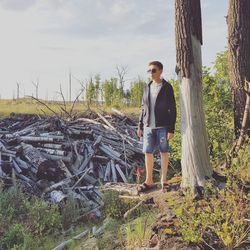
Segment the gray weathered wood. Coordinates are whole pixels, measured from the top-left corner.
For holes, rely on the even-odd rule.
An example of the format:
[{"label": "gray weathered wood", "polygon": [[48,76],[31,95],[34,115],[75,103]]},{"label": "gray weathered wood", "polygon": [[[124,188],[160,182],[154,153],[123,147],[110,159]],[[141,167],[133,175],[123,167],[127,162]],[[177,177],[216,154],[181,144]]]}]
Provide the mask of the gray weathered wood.
[{"label": "gray weathered wood", "polygon": [[127,183],[128,182],[126,178],[119,165],[117,164],[115,164],[115,166],[123,181],[123,182]]}]

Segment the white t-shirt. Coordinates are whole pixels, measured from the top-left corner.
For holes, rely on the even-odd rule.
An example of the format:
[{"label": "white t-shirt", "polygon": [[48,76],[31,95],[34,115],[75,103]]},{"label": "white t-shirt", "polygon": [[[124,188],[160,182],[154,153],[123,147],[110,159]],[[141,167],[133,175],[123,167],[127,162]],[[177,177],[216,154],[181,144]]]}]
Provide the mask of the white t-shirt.
[{"label": "white t-shirt", "polygon": [[149,122],[149,126],[150,128],[154,128],[156,127],[155,120],[155,113],[154,111],[156,99],[159,92],[162,86],[162,79],[160,83],[157,83],[153,81],[150,85],[150,111]]}]

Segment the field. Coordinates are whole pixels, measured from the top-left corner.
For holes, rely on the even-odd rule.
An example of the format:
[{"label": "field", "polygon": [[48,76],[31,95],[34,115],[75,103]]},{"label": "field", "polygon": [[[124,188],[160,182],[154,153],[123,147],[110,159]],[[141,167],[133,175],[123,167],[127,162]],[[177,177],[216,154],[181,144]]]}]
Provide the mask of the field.
[{"label": "field", "polygon": [[[41,104],[34,100],[28,99],[20,99],[19,101],[15,100],[0,100],[0,117],[5,117],[9,116],[11,112],[19,113],[48,114],[52,114],[54,113],[44,106],[46,105]],[[124,106],[126,107],[119,108],[120,111],[129,116],[132,116],[134,119],[139,116],[140,108],[138,107],[128,107]],[[64,108],[64,104],[63,102],[53,101],[46,101],[45,104],[49,106],[49,108],[56,112],[57,113],[63,112],[61,108],[61,107]],[[86,104],[82,102],[76,102],[74,106],[74,112],[83,112],[88,109],[87,104]],[[108,112],[111,112],[112,108],[104,106],[105,105],[91,105],[91,110],[100,110]],[[72,108],[73,102],[66,102],[66,110],[70,112],[71,106]]]},{"label": "field", "polygon": [[[145,246],[153,234],[152,228],[156,226],[163,230],[157,232],[158,236],[167,239],[160,242],[166,248],[170,243],[179,244],[180,240],[182,245],[178,245],[180,250],[194,249],[190,246],[205,245],[210,245],[212,249],[235,249],[230,247],[242,246],[236,249],[248,249],[250,240],[249,235],[250,230],[249,221],[249,186],[250,178],[249,174],[250,148],[248,139],[236,158],[232,160],[232,166],[228,169],[220,169],[221,164],[225,161],[225,154],[230,148],[232,144],[232,120],[231,110],[226,106],[222,106],[225,111],[219,118],[217,110],[225,103],[219,97],[215,106],[214,98],[204,97],[207,130],[209,135],[209,144],[211,149],[210,158],[213,169],[227,178],[224,189],[219,189],[210,182],[205,188],[204,199],[196,201],[188,194],[184,197],[171,191],[165,193],[151,192],[155,200],[159,196],[159,207],[150,207],[146,204],[136,209],[129,219],[124,219],[123,215],[139,201],[121,198],[117,192],[105,192],[104,199],[104,206],[101,211],[104,216],[101,221],[85,218],[76,222],[74,219],[77,215],[76,204],[67,204],[61,214],[56,206],[51,206],[42,200],[29,197],[14,187],[5,192],[1,192],[4,187],[0,181],[0,249],[51,249],[60,243],[86,230],[90,232],[93,228],[106,226],[103,234],[89,236],[77,241],[72,241],[67,249],[110,249],[110,241],[114,242],[112,249],[134,249],[139,246]],[[13,112],[18,113],[53,114],[52,110],[58,114],[64,109],[69,113],[73,103],[53,102],[47,102],[43,105],[34,100],[27,99],[18,100],[0,100],[0,117],[7,117]],[[171,167],[179,176],[181,154],[180,118],[178,114],[177,119],[175,136],[171,143]],[[87,110],[111,112],[113,108],[102,105],[91,105],[90,109],[86,103],[80,102],[75,104],[74,111],[78,114]],[[140,107],[126,107],[115,107],[133,120],[138,120]],[[175,215],[175,219],[166,222],[161,219],[166,218],[172,213]],[[159,182],[159,174],[155,173],[155,181]],[[169,172],[167,176],[171,179],[173,170]],[[179,103],[177,98],[177,112],[179,115]],[[145,171],[141,178],[145,179]],[[24,219],[23,214],[27,215]]]}]

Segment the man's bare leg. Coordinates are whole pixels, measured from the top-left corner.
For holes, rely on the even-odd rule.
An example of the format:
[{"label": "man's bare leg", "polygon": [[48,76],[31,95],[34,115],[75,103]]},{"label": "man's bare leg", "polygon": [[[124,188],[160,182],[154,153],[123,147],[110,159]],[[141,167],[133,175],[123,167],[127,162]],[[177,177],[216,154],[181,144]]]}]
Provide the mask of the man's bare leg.
[{"label": "man's bare leg", "polygon": [[154,184],[153,179],[153,172],[154,158],[152,153],[145,153],[145,157],[146,171],[146,178],[145,183],[149,185],[153,185]]},{"label": "man's bare leg", "polygon": [[164,181],[165,183],[167,179],[168,166],[169,160],[169,156],[168,152],[164,153],[161,153],[161,171],[162,169],[161,174],[161,183],[163,186]]}]

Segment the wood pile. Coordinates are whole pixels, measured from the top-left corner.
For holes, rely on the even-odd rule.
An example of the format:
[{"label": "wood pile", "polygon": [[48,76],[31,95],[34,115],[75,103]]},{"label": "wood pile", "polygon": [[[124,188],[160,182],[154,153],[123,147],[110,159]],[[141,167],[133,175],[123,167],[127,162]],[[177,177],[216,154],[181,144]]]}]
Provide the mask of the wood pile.
[{"label": "wood pile", "polygon": [[54,203],[61,203],[70,196],[81,203],[82,214],[85,214],[103,205],[102,194],[100,191],[100,186],[105,183],[112,182],[122,182],[126,183],[130,180],[134,180],[137,166],[143,166],[144,158],[142,151],[142,143],[136,135],[137,124],[129,118],[115,110],[112,114],[102,114],[98,112],[90,111],[77,118],[68,120],[55,116],[45,116],[29,114],[22,114],[12,113],[9,118],[0,119],[0,179],[7,185],[13,185],[16,181],[20,185],[28,192],[36,195]]}]

